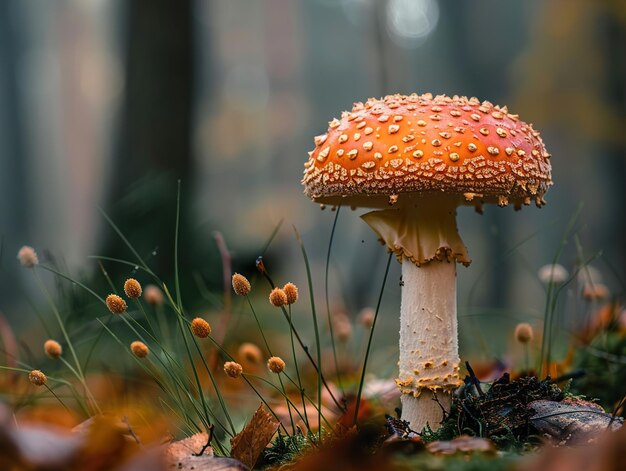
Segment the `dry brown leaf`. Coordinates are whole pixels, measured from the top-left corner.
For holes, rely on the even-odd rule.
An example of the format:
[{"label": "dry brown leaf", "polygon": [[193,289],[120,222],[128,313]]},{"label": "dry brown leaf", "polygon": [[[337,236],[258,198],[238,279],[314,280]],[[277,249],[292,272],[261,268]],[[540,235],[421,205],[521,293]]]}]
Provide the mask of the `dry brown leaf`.
[{"label": "dry brown leaf", "polygon": [[462,435],[450,441],[435,441],[427,444],[426,448],[431,454],[452,455],[458,453],[469,453],[474,452],[491,453],[495,453],[496,450],[494,444],[488,439],[477,437],[473,437],[466,435]]},{"label": "dry brown leaf", "polygon": [[[61,428],[48,425],[28,425],[17,428],[8,424],[0,426],[3,430],[0,434],[0,469],[23,469],[17,465],[22,465],[24,469],[46,467],[63,467],[66,463],[70,462],[79,451],[82,444],[82,439]],[[17,466],[15,468],[8,465]]]},{"label": "dry brown leaf", "polygon": [[208,437],[207,433],[198,433],[185,439],[174,442],[167,446],[165,450],[164,456],[166,464],[170,467],[176,467],[183,470],[190,469],[198,470],[229,469],[227,468],[215,468],[211,467],[215,461],[212,448],[208,447],[204,450],[203,454],[199,456],[197,455],[206,445]]},{"label": "dry brown leaf", "polygon": [[545,448],[539,455],[530,461],[522,462],[516,471],[622,471],[626,462],[626,427],[622,428],[616,432],[605,432],[599,436],[588,446],[572,448],[566,447]]},{"label": "dry brown leaf", "polygon": [[338,438],[332,436],[327,439],[319,446],[310,447],[300,456],[295,461],[280,468],[281,470],[300,471],[328,471],[332,470],[351,471],[393,471],[401,469],[406,469],[393,462],[392,455],[393,450],[384,447],[375,453],[371,452],[379,446],[382,431],[377,425],[366,424],[352,433],[346,434]]},{"label": "dry brown leaf", "polygon": [[[141,451],[135,441],[125,436],[112,421],[101,417],[96,417],[77,432],[72,432],[68,429],[48,424],[26,424],[16,427],[10,422],[0,419],[0,469],[25,470],[57,470],[61,469],[69,471],[109,471],[117,469],[132,458],[139,455]],[[159,469],[152,467],[155,471]]]},{"label": "dry brown leaf", "polygon": [[201,456],[195,455],[201,451],[206,444],[208,436],[206,433],[199,433],[185,439],[171,443],[165,450],[164,456],[167,469],[205,471],[247,471],[247,467],[238,461],[228,458],[219,458],[214,456],[212,448],[208,447]]},{"label": "dry brown leaf", "polygon": [[621,418],[611,419],[613,417],[596,404],[585,401],[567,401],[559,402],[543,400],[530,402],[529,407],[536,412],[531,418],[533,426],[557,443],[563,445],[583,444],[603,433],[609,428],[616,430],[621,427]]},{"label": "dry brown leaf", "polygon": [[231,456],[240,461],[252,469],[261,453],[269,443],[276,432],[280,424],[273,416],[264,409],[262,404],[257,410],[251,420],[241,432],[231,439]]}]

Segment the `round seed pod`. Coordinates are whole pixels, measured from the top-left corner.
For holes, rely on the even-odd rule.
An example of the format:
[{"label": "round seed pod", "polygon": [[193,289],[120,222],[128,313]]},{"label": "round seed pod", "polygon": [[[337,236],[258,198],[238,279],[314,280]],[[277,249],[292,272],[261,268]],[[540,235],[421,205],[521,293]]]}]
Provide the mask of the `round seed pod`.
[{"label": "round seed pod", "polygon": [[235,273],[232,277],[232,283],[233,289],[236,294],[240,296],[246,296],[250,293],[251,289],[251,285],[247,278],[239,273]]},{"label": "round seed pod", "polygon": [[132,299],[136,299],[142,296],[142,288],[140,283],[136,279],[130,278],[125,281],[124,286],[124,290],[127,296]]},{"label": "round seed pod", "polygon": [[133,341],[130,346],[131,351],[136,357],[141,358],[145,358],[149,353],[149,349],[147,345],[140,341]]},{"label": "round seed pod", "polygon": [[268,369],[272,372],[278,374],[284,371],[286,365],[285,363],[280,357],[274,356],[270,358],[269,359],[267,363]]},{"label": "round seed pod", "polygon": [[208,337],[211,333],[212,329],[209,323],[204,319],[199,317],[192,320],[191,327],[192,333],[199,338],[204,338]]},{"label": "round seed pod", "polygon": [[119,296],[114,294],[109,294],[105,300],[107,307],[111,313],[116,314],[120,314],[124,313],[127,309],[127,305],[125,301]]},{"label": "round seed pod", "polygon": [[61,357],[62,353],[62,347],[60,343],[52,339],[48,339],[44,344],[44,350],[47,356],[54,359]]},{"label": "round seed pod", "polygon": [[43,386],[47,381],[47,377],[42,371],[38,370],[32,370],[29,374],[28,376],[31,383],[37,386]]},{"label": "round seed pod", "polygon": [[233,361],[229,361],[224,363],[224,371],[228,376],[232,378],[236,378],[240,377],[243,372],[243,367],[238,363]]}]

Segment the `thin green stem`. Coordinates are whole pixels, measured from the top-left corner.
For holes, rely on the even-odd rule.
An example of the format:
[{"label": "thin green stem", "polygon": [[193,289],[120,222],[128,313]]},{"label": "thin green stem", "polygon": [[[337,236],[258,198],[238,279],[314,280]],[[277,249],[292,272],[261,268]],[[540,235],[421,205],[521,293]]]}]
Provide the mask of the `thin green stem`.
[{"label": "thin green stem", "polygon": [[[92,356],[104,333],[104,330],[100,329],[99,330],[99,331],[95,341],[90,341],[89,343],[90,345],[88,353],[85,358],[84,368],[87,370]],[[107,325],[110,321],[112,317],[108,317],[107,320]]]},{"label": "thin green stem", "polygon": [[73,283],[82,288],[97,299],[97,300],[106,305],[105,300],[91,289],[79,281],[74,279],[69,276],[62,273],[53,268],[41,264],[36,267],[40,268],[55,274]]},{"label": "thin green stem", "polygon": [[[245,297],[252,312],[255,320],[264,342],[266,348],[270,356],[270,357],[274,356],[268,342],[255,310],[249,296],[246,295]],[[288,412],[289,414],[293,432],[295,435],[295,427],[291,410],[289,403],[287,403]],[[284,392],[284,386],[282,380],[279,375],[280,384]]]},{"label": "thin green stem", "polygon": [[280,374],[278,374],[278,378],[280,383],[283,396],[285,397],[291,424],[292,428],[292,432],[295,436],[296,430],[291,409],[291,402],[288,398],[284,384]]},{"label": "thin green stem", "polygon": [[144,308],[142,303],[141,303],[140,299],[135,299],[135,301],[147,322],[148,326],[154,337],[156,337],[156,331],[153,326],[148,315],[148,314]]},{"label": "thin green stem", "polygon": [[[298,343],[304,352],[314,369],[321,375],[322,383],[333,401],[340,411],[345,411],[345,407],[337,400],[332,390],[329,386],[324,376],[320,371],[318,366],[315,360],[309,351],[308,347],[304,343],[297,330],[293,328],[293,333]],[[273,290],[276,286],[266,270],[263,268],[262,273]],[[280,306],[284,316],[288,321],[288,313],[284,306]]]},{"label": "thin green stem", "polygon": [[328,245],[325,269],[325,297],[327,316],[333,354],[336,376],[339,387],[343,395],[345,395],[338,364],[335,340],[333,323],[331,318],[329,298],[329,290],[328,286],[329,278],[329,270],[331,254],[335,231],[341,207],[342,206],[337,207]]},{"label": "thin green stem", "polygon": [[46,384],[44,384],[45,387],[55,398],[63,407],[70,415],[72,413],[68,407],[58,395]]},{"label": "thin green stem", "polygon": [[[128,240],[121,231],[118,227],[106,213],[102,210],[99,210],[103,216],[121,239],[141,264],[147,272],[155,276],[154,274],[149,268],[143,259]],[[180,188],[180,181],[179,183],[179,190]]]},{"label": "thin green stem", "polygon": [[87,386],[86,382],[67,360],[61,356],[59,359],[70,371],[78,380],[83,387],[87,396],[89,402],[93,410],[99,414],[103,413],[102,412],[95,398]]},{"label": "thin green stem", "polygon": [[262,328],[260,322],[253,306],[249,297],[249,296],[246,295],[245,297],[252,312],[260,333],[261,333],[265,346],[270,356],[273,356],[272,352],[269,346],[269,344]]},{"label": "thin green stem", "polygon": [[294,334],[294,327],[292,321],[292,310],[291,303],[288,307],[288,320],[290,331],[290,338],[292,353],[296,375],[297,380],[298,382],[297,386],[301,396],[301,398],[305,420],[305,423],[309,432],[311,432],[310,426],[308,421],[308,417],[306,407],[305,395],[299,371],[297,357],[295,349]]},{"label": "thin green stem", "polygon": [[[247,376],[258,378],[261,378],[254,375],[250,375],[243,372],[241,376],[248,385],[276,419],[278,420],[286,435],[290,435],[288,431],[284,425],[280,420],[280,419],[273,409],[267,402],[265,399],[248,379]],[[272,383],[267,382],[270,384]]]},{"label": "thin green stem", "polygon": [[[188,343],[185,333],[184,327],[181,319],[179,316],[178,321],[180,330],[184,343],[187,353],[191,368],[193,372],[196,384],[198,389],[198,393],[200,397],[205,415],[208,422],[208,409],[199,378],[199,376],[195,365],[193,359]],[[211,433],[208,429],[206,433]]]},{"label": "thin green stem", "polygon": [[44,294],[55,316],[65,340],[67,344],[73,359],[75,363],[76,368],[82,379],[83,376],[81,366],[69,336],[65,328],[64,323],[56,306],[47,288],[41,279],[35,267],[32,272],[35,274],[36,281]]},{"label": "thin green stem", "polygon": [[318,375],[317,387],[318,399],[318,422],[319,426],[318,431],[318,439],[321,444],[322,433],[321,422],[321,405],[322,375],[321,352],[321,345],[315,303],[311,272],[307,254],[303,243],[299,233],[294,226],[293,228],[298,242],[300,246],[304,261],[307,275],[307,279],[311,306],[312,318],[314,329],[317,353],[317,363],[318,367],[317,371]]},{"label": "thin green stem", "polygon": [[[47,379],[67,386],[72,393],[72,397],[76,400],[77,404],[79,405],[86,417],[90,417],[92,415],[81,400],[81,398],[73,384],[65,380],[59,378],[46,375]],[[34,368],[20,368],[14,367],[0,366],[0,370],[4,370],[25,373],[30,373]]]},{"label": "thin green stem", "polygon": [[[315,401],[307,395],[305,393],[304,396],[310,403],[312,407],[316,410],[318,410],[317,407],[316,401]],[[334,429],[330,422],[329,422],[322,412],[321,417],[327,425],[332,432]],[[295,382],[287,373],[283,372],[284,376],[297,388],[297,384]],[[308,432],[313,434],[308,424],[308,420],[305,415],[304,417]],[[306,409],[304,409],[304,413],[306,414]]]},{"label": "thin green stem", "polygon": [[392,258],[393,258],[393,253],[389,253],[388,259],[384,275],[382,284],[377,303],[374,319],[371,327],[361,374],[358,391],[356,398],[356,403],[353,421],[354,425],[356,425],[360,406],[361,398],[369,356],[371,349],[372,339],[380,309],[381,304]]},{"label": "thin green stem", "polygon": [[[71,368],[73,372],[82,385],[90,401],[92,408],[98,413],[102,413],[90,390],[85,380],[84,374],[80,363],[72,342],[68,334],[58,309],[50,293],[40,277],[36,267],[34,267],[33,271],[37,283],[44,294],[54,314],[70,353],[75,364],[75,369]],[[64,362],[66,361],[62,358],[61,358]]]},{"label": "thin green stem", "polygon": [[[541,378],[543,375],[544,362],[547,369],[546,374],[550,373],[549,372],[550,354],[549,350],[550,345],[551,327],[554,303],[553,294],[555,288],[555,284],[551,280],[548,284],[544,314],[544,330],[542,338],[542,343],[540,357],[540,364],[538,370]],[[579,205],[575,213],[569,221],[563,236],[552,261],[553,265],[557,264],[577,221],[583,205]],[[544,361],[544,354],[547,350],[548,354]]]},{"label": "thin green stem", "polygon": [[[188,387],[173,372],[173,368],[168,368],[159,356],[155,355],[156,359],[161,363],[164,371],[168,372],[173,382],[172,389],[174,393],[166,387],[166,383],[163,380],[159,379],[159,375],[132,354],[122,340],[106,325],[100,319],[96,319],[102,326],[123,349],[129,352],[136,363],[150,375],[160,388],[174,400],[187,419],[189,423],[200,429],[189,416],[183,404],[180,392],[182,391],[186,393],[189,402],[200,419],[207,428],[210,426],[210,421],[202,415],[202,411],[197,407],[188,389],[192,389],[191,383]],[[129,328],[143,341],[143,337],[128,323]],[[176,361],[163,350],[169,360]],[[181,366],[176,363],[176,370],[182,370]],[[228,432],[218,420],[218,424],[228,433]],[[201,390],[197,393],[201,394]]]},{"label": "thin green stem", "polygon": [[221,406],[227,420],[231,428],[233,435],[237,433],[225,402],[210,367],[208,365],[195,338],[192,335],[192,339],[196,347],[198,353],[208,374]]}]

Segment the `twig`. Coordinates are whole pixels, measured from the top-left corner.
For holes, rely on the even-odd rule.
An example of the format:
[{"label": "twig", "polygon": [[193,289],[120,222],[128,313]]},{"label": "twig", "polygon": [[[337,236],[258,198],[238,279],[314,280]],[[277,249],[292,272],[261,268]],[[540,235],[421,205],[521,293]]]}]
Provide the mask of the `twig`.
[{"label": "twig", "polygon": [[215,428],[214,424],[211,424],[208,428],[208,436],[207,441],[206,443],[198,453],[193,453],[194,456],[202,456],[208,447],[209,447],[214,435],[214,428]]},{"label": "twig", "polygon": [[447,419],[449,415],[449,414],[439,400],[436,392],[433,392],[432,397],[431,399],[436,402],[439,407],[441,408],[443,415],[442,421],[439,423],[443,424]]},{"label": "twig", "polygon": [[623,407],[626,403],[626,396],[624,396],[618,403],[614,408],[611,419],[608,425],[607,426],[607,430],[609,430],[611,426],[616,419],[619,412]]},{"label": "twig", "polygon": [[472,382],[475,386],[480,396],[483,397],[484,393],[481,388],[480,383],[480,382],[476,376],[468,361],[466,361],[465,364],[468,371],[470,375],[470,378]]}]

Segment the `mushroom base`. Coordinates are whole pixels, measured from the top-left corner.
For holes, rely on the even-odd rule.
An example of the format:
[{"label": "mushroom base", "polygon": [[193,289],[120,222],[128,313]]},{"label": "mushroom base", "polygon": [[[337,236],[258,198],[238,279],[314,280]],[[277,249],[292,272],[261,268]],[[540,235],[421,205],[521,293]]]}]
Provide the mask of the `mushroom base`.
[{"label": "mushroom base", "polygon": [[407,259],[417,266],[423,265],[433,261],[457,261],[469,266],[471,260],[459,235],[456,223],[456,210],[458,203],[457,198],[440,195],[414,199],[396,208],[373,211],[365,214],[361,217],[379,236],[384,244],[395,254],[399,261]]},{"label": "mushroom base", "polygon": [[[402,419],[409,422],[412,429],[419,433],[428,424],[432,430],[437,430],[444,419],[444,409],[447,413],[450,410],[452,401],[452,391],[445,391],[437,393],[429,390],[423,392],[418,398],[410,395],[402,395],[401,399],[402,411]],[[419,421],[416,421],[415,417],[419,417]]]}]

